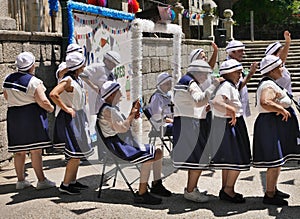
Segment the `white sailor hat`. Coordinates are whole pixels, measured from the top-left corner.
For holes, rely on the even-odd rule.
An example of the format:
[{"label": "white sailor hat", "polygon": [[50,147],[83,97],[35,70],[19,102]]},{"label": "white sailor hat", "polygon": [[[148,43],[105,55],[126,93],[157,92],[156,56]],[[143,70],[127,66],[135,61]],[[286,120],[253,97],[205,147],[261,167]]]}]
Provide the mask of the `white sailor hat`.
[{"label": "white sailor hat", "polygon": [[116,91],[120,89],[120,84],[114,81],[107,81],[102,85],[101,90],[101,95],[103,99],[106,99],[107,98]]},{"label": "white sailor hat", "polygon": [[245,45],[241,42],[236,40],[233,40],[229,42],[226,47],[225,51],[228,53],[232,52],[233,51],[242,50],[240,49],[244,50],[245,49]]},{"label": "white sailor hat", "polygon": [[262,59],[262,60],[260,64],[260,70],[258,70],[262,73],[260,74],[265,74],[269,72],[282,64],[282,60],[278,57],[273,55],[268,55],[266,56]]},{"label": "white sailor hat", "polygon": [[114,51],[109,51],[104,54],[104,58],[108,59],[109,60],[115,64],[116,65],[120,64],[121,62],[121,58],[119,53]]},{"label": "white sailor hat", "polygon": [[72,71],[76,70],[83,66],[85,63],[85,57],[82,53],[76,52],[71,52],[73,53],[69,53],[66,57],[66,65],[69,70]]},{"label": "white sailor hat", "polygon": [[207,62],[203,60],[196,60],[191,63],[190,64],[188,67],[187,72],[192,74],[199,73],[205,73],[207,74],[212,73],[212,69],[211,68]]},{"label": "white sailor hat", "polygon": [[67,68],[67,66],[66,62],[61,62],[63,63],[60,63],[56,72],[56,77],[58,80],[58,76],[61,71]]},{"label": "white sailor hat", "polygon": [[83,53],[83,49],[77,44],[76,43],[72,43],[70,44],[69,44],[67,48],[66,53],[67,54],[74,52],[78,52]]},{"label": "white sailor hat", "polygon": [[278,49],[282,47],[282,44],[281,43],[277,41],[277,42],[271,44],[270,43],[266,49],[265,54],[266,55],[273,55]]},{"label": "white sailor hat", "polygon": [[33,54],[30,52],[23,52],[19,54],[16,58],[16,65],[19,71],[27,71],[33,66],[35,62],[35,58]]},{"label": "white sailor hat", "polygon": [[222,75],[237,71],[237,70],[241,70],[243,69],[242,64],[237,61],[238,60],[232,59],[230,59],[225,61],[221,64],[220,69],[220,75]]},{"label": "white sailor hat", "polygon": [[202,48],[197,48],[199,49],[195,49],[190,53],[189,58],[190,63],[197,59],[200,53],[204,51]]},{"label": "white sailor hat", "polygon": [[159,74],[157,78],[157,86],[158,86],[165,83],[166,82],[172,80],[172,76],[170,75],[168,74],[170,73],[164,72],[163,72]]}]

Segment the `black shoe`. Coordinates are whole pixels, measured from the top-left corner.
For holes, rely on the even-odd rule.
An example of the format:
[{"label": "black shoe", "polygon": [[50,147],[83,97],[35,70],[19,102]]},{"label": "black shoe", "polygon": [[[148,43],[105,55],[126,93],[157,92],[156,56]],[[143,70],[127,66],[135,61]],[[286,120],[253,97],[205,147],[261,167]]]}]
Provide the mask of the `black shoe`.
[{"label": "black shoe", "polygon": [[275,194],[274,197],[271,197],[267,196],[267,195],[266,193],[263,199],[263,203],[266,204],[281,206],[287,206],[288,204],[288,202],[281,197]]},{"label": "black shoe", "polygon": [[167,197],[169,197],[173,194],[163,186],[161,178],[160,181],[159,179],[155,185],[154,185],[152,181],[152,189],[151,187],[150,192],[157,195]]},{"label": "black shoe", "polygon": [[245,203],[246,200],[245,199],[242,194],[237,193],[232,197],[227,194],[222,188],[219,193],[219,196],[220,200],[224,200],[234,203]]},{"label": "black shoe", "polygon": [[61,193],[65,193],[71,195],[78,195],[82,193],[77,189],[69,185],[70,186],[64,186],[63,183],[62,183],[59,188],[59,190]]},{"label": "black shoe", "polygon": [[290,195],[281,191],[277,189],[276,188],[275,195],[276,195],[284,199],[286,199],[290,197]]},{"label": "black shoe", "polygon": [[151,194],[147,192],[141,195],[140,196],[138,192],[137,192],[134,198],[134,203],[139,204],[145,204],[154,205],[161,204],[162,200],[161,198],[155,197],[151,195]]},{"label": "black shoe", "polygon": [[76,183],[70,184],[70,186],[76,189],[80,190],[84,189],[88,189],[89,187],[89,186],[81,184],[80,182],[76,181]]}]

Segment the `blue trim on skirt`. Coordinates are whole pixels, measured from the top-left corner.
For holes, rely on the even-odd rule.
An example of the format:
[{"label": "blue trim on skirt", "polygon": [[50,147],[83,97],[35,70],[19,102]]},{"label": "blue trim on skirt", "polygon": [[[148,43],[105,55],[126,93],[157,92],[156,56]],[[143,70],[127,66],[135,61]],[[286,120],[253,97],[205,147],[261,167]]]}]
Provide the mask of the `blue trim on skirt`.
[{"label": "blue trim on skirt", "polygon": [[276,113],[260,113],[257,118],[254,125],[253,148],[253,167],[264,168],[278,167],[284,165],[287,160],[300,160],[300,147],[297,143],[297,139],[299,136],[299,127],[297,118],[295,113],[293,109],[290,107],[286,109],[290,112],[291,116],[287,122],[282,121],[282,115],[276,116]]},{"label": "blue trim on skirt", "polygon": [[76,111],[76,114],[74,118],[70,117],[72,116],[61,109],[56,118],[54,128],[54,134],[53,139],[55,148],[60,148],[64,146],[65,153],[67,157],[74,158],[85,158],[90,156],[95,152],[91,146],[90,141],[90,137],[88,129],[88,124],[86,115],[84,111],[80,110]]},{"label": "blue trim on skirt", "polygon": [[218,169],[225,169],[242,171],[249,170],[250,168],[251,157],[250,144],[246,125],[243,116],[237,118],[236,126],[232,126],[228,123],[232,118],[227,118],[213,117],[212,121],[211,134],[210,138],[208,143],[210,147],[210,153],[212,158],[211,163],[211,167]]},{"label": "blue trim on skirt", "polygon": [[155,146],[150,144],[146,144],[140,145],[135,141],[132,135],[130,130],[125,133],[120,133],[114,136],[104,138],[102,134],[102,137],[102,138],[107,148],[115,155],[121,159],[128,161],[135,164],[142,163],[149,160],[153,159],[155,155]]},{"label": "blue trim on skirt", "polygon": [[27,151],[31,150],[47,148],[52,147],[52,144],[48,134],[48,120],[46,111],[37,104],[35,103],[22,106],[8,107],[7,114],[7,124],[8,146],[8,152],[12,152]]},{"label": "blue trim on skirt", "polygon": [[209,135],[210,129],[210,114],[208,114],[207,119],[198,119],[190,117],[175,117],[173,123],[173,139],[174,143],[173,154],[173,167],[181,169],[208,169],[209,165],[209,156],[207,148],[207,140]]}]

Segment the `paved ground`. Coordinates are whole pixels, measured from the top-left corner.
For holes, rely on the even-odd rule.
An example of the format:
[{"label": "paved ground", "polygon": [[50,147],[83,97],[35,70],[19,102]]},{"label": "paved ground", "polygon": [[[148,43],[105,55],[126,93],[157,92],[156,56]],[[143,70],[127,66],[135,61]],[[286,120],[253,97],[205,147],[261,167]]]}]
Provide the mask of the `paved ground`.
[{"label": "paved ground", "polygon": [[[112,180],[108,180],[108,186],[104,186],[101,198],[97,198],[100,175],[99,175],[102,165],[97,159],[97,154],[90,159],[82,163],[79,170],[79,181],[87,184],[91,187],[81,195],[77,196],[73,196],[61,195],[57,188],[39,191],[32,187],[19,192],[15,190],[16,178],[12,162],[0,170],[0,218],[102,218],[250,218],[300,218],[300,166],[295,162],[288,163],[282,170],[279,181],[279,188],[284,191],[290,193],[289,206],[283,207],[277,207],[262,204],[262,198],[264,193],[265,183],[265,169],[252,169],[249,171],[241,173],[236,186],[237,191],[243,193],[246,198],[246,204],[232,204],[218,200],[218,192],[220,188],[221,180],[221,176],[220,171],[204,171],[199,182],[199,187],[207,189],[210,196],[210,201],[205,204],[200,204],[187,201],[183,198],[183,189],[186,183],[186,171],[179,171],[174,173],[169,156],[165,156],[164,161],[164,183],[173,193],[172,197],[163,199],[163,204],[156,206],[150,206],[146,205],[138,206],[133,204],[132,196],[126,185],[119,174],[115,187],[111,188]],[[59,185],[63,177],[65,164],[63,155],[49,155],[44,157],[44,166],[45,172],[48,178],[55,181]],[[29,158],[26,163],[26,170],[27,178],[35,187],[36,179]],[[250,139],[252,138],[253,123],[256,115],[253,105],[254,96],[251,94],[251,105],[253,116],[247,119]],[[124,170],[131,180],[139,174],[130,167],[126,167]],[[138,183],[133,183],[134,190],[138,187]],[[109,169],[113,170],[113,165],[109,165]]]}]

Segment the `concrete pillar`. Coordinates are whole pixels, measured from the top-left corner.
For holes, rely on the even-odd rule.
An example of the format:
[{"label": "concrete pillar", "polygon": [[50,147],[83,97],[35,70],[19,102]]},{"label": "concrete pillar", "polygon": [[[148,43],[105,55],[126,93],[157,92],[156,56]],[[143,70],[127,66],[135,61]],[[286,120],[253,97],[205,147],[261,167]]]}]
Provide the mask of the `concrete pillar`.
[{"label": "concrete pillar", "polygon": [[16,22],[14,18],[9,17],[8,6],[8,0],[0,0],[0,30],[16,30]]},{"label": "concrete pillar", "polygon": [[211,8],[210,4],[203,4],[202,7],[203,10],[205,11],[203,19],[203,39],[206,39],[214,41],[213,24],[214,15],[211,12]]},{"label": "concrete pillar", "polygon": [[225,9],[223,14],[225,18],[223,22],[224,22],[224,27],[226,30],[226,40],[230,41],[233,40],[234,40],[233,33],[233,28],[234,20],[232,19],[233,13],[234,12],[230,9]]}]

